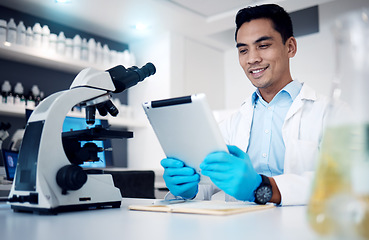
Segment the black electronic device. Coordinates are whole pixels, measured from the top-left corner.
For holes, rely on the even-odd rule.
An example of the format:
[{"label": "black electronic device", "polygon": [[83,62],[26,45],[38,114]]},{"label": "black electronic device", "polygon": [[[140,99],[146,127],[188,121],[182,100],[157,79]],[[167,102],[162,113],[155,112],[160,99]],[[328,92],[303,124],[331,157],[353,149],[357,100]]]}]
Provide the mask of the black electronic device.
[{"label": "black electronic device", "polygon": [[10,181],[13,181],[15,175],[17,163],[18,161],[18,152],[4,149],[1,150],[4,163],[5,170],[6,174],[6,179]]}]

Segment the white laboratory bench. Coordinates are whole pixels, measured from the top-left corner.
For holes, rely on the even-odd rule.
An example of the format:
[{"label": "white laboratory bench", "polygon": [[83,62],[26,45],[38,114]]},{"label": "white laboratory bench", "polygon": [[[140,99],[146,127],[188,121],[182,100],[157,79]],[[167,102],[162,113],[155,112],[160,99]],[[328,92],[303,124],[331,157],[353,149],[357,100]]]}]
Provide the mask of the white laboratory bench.
[{"label": "white laboratory bench", "polygon": [[12,240],[19,239],[35,240],[96,239],[145,239],[171,240],[192,239],[210,240],[241,239],[272,239],[311,240],[320,238],[310,228],[307,222],[306,206],[299,206],[281,207],[226,216],[218,216],[191,214],[133,211],[128,209],[128,205],[139,204],[145,205],[153,203],[154,199],[137,199],[123,198],[121,208],[114,209],[103,209],[61,213],[57,215],[43,215],[15,212],[6,203],[0,204],[0,239]]}]

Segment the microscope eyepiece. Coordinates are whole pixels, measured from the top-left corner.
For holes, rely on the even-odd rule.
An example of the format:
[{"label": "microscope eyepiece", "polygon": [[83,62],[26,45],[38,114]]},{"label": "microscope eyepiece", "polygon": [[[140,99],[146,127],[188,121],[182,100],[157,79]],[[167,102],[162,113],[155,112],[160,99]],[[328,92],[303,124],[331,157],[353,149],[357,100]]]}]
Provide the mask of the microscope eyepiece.
[{"label": "microscope eyepiece", "polygon": [[118,93],[123,91],[135,85],[139,82],[143,80],[147,77],[151,75],[155,74],[156,70],[155,66],[151,63],[148,63],[141,68],[134,66],[127,69],[123,66],[119,65],[106,71],[110,72],[109,73],[116,88],[115,92],[113,93]]},{"label": "microscope eyepiece", "polygon": [[145,78],[150,76],[156,73],[156,69],[154,65],[153,64],[149,62],[140,69],[135,66],[127,69],[130,70],[135,71],[139,74],[140,80],[138,81],[142,81]]}]

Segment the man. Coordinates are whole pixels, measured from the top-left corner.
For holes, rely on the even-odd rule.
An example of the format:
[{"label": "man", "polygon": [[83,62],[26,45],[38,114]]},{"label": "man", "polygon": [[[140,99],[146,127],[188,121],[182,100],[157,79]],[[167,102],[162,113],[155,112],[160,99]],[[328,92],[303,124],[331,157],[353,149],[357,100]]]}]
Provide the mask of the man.
[{"label": "man", "polygon": [[199,177],[192,168],[185,166],[183,162],[177,159],[165,158],[161,163],[164,168],[164,179],[171,194],[180,198],[210,200],[225,193],[225,200],[230,201],[234,200],[251,201],[261,204],[268,202],[284,205],[307,204],[309,192],[323,130],[328,104],[328,99],[317,94],[305,84],[293,80],[291,76],[289,60],[296,55],[297,47],[296,40],[293,36],[292,23],[290,18],[283,8],[274,4],[270,4],[241,9],[236,16],[236,32],[235,37],[239,55],[239,62],[249,80],[257,89],[250,98],[245,101],[239,110],[228,119],[221,123],[220,127],[228,147],[229,153],[219,152],[209,154],[200,166],[203,175],[209,176],[214,184],[210,185],[198,185]]}]

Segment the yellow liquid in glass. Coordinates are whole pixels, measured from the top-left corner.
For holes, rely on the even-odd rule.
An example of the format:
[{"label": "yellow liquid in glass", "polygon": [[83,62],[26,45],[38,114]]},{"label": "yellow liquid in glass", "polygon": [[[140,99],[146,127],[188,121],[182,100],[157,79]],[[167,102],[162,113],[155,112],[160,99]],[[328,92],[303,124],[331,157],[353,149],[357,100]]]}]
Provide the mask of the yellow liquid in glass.
[{"label": "yellow liquid in glass", "polygon": [[[308,206],[308,220],[312,228],[318,233],[322,235],[327,235],[334,234],[340,231],[335,220],[328,211],[328,204],[333,198],[339,194],[346,194],[353,195],[351,181],[351,167],[356,157],[365,154],[366,148],[365,144],[366,140],[366,126],[340,126],[342,127],[329,128],[326,130],[322,144],[321,153],[310,200]],[[369,211],[367,207],[363,221],[356,223],[356,230],[359,235],[369,239]],[[366,199],[366,203],[369,207],[369,195]]]}]

